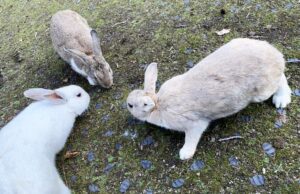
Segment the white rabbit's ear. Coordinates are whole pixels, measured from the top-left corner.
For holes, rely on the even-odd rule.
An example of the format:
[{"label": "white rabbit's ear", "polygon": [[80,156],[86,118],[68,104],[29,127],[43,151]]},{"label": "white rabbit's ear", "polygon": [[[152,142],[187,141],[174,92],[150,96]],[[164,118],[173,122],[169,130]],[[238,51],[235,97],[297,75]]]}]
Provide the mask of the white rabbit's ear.
[{"label": "white rabbit's ear", "polygon": [[60,103],[65,102],[65,101],[62,95],[57,92],[53,90],[46,89],[40,88],[33,88],[29,89],[24,92],[24,96],[31,99],[39,101],[42,100],[48,100],[52,101],[56,103]]},{"label": "white rabbit's ear", "polygon": [[157,69],[157,63],[153,63],[149,64],[147,68],[145,73],[144,88],[145,92],[154,94],[155,93],[157,77],[158,72]]}]

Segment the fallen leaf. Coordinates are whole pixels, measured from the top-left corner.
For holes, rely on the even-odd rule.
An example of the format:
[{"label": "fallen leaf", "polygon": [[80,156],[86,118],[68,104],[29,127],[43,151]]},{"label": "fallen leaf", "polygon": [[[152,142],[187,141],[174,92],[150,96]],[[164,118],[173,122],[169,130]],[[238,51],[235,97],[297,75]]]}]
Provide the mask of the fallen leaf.
[{"label": "fallen leaf", "polygon": [[68,159],[73,158],[79,155],[81,153],[77,151],[67,151],[64,156],[64,159]]},{"label": "fallen leaf", "polygon": [[223,29],[220,31],[216,31],[217,35],[221,36],[230,32],[230,29]]}]

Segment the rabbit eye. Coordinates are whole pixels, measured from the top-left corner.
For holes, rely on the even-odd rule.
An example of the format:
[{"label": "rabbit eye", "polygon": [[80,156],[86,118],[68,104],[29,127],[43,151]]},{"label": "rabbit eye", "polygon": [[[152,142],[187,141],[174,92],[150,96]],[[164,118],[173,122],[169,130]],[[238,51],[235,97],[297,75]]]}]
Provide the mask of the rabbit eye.
[{"label": "rabbit eye", "polygon": [[145,103],[144,102],[144,106],[147,106],[149,104]]},{"label": "rabbit eye", "polygon": [[80,97],[81,97],[81,93],[79,93],[75,96]]},{"label": "rabbit eye", "polygon": [[128,106],[131,108],[133,108],[133,105],[129,103],[128,102]]}]

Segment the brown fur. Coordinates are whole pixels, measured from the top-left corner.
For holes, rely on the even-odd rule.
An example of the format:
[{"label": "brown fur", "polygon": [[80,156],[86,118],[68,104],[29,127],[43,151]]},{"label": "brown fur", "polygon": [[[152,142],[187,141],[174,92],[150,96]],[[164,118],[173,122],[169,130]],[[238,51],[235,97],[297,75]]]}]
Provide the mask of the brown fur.
[{"label": "brown fur", "polygon": [[50,33],[54,48],[64,61],[71,63],[71,58],[73,58],[79,69],[83,71],[87,75],[82,75],[91,78],[94,82],[99,84],[107,88],[112,86],[113,82],[112,71],[109,65],[104,58],[101,51],[100,46],[99,40],[95,34],[95,39],[92,38],[91,33],[92,30],[89,26],[86,20],[77,13],[73,11],[69,10],[58,11],[58,12],[52,16],[50,27]]}]

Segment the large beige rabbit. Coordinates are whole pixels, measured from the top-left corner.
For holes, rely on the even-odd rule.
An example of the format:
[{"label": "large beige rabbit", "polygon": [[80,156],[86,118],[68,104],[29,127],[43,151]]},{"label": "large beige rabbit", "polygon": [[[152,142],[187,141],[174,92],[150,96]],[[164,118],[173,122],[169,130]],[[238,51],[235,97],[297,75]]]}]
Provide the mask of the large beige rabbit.
[{"label": "large beige rabbit", "polygon": [[149,65],[146,71],[145,76],[144,90],[135,90],[130,93],[127,99],[127,105],[129,110],[133,116],[141,120],[163,127],[174,130],[185,132],[185,143],[180,152],[180,157],[182,160],[191,158],[195,153],[197,145],[202,134],[210,123],[210,121],[231,115],[246,107],[250,102],[261,102],[267,99],[273,95],[273,102],[277,108],[284,107],[291,102],[291,92],[284,74],[285,62],[282,54],[276,49],[268,43],[264,41],[242,38],[238,38],[233,40],[221,47],[198,63],[197,65],[184,74],[176,76],[165,82],[157,93],[155,93],[155,85],[157,78],[157,64],[153,63]]},{"label": "large beige rabbit", "polygon": [[52,16],[50,27],[50,33],[53,45],[55,50],[61,57],[65,61],[71,65],[72,69],[87,79],[91,85],[97,85],[99,84],[104,87],[107,88],[111,87],[113,83],[113,74],[109,64],[106,61],[102,54],[100,46],[100,41],[95,30],[92,30],[89,26],[86,20],[77,13],[73,11],[69,10],[58,11],[58,12]]}]

